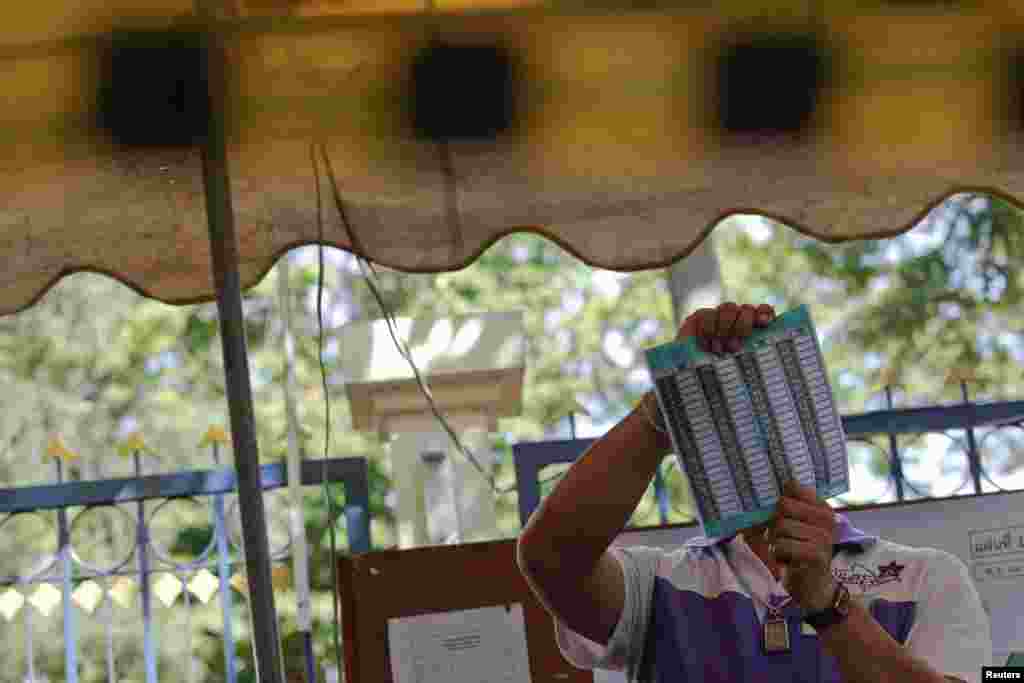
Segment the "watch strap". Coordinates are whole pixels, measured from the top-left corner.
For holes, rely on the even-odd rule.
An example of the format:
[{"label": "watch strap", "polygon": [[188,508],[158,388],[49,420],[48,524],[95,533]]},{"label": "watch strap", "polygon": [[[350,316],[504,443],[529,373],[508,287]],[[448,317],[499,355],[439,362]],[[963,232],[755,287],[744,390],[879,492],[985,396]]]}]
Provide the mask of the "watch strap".
[{"label": "watch strap", "polygon": [[831,605],[823,610],[805,615],[803,620],[810,625],[818,632],[843,621],[849,614],[850,595],[848,590],[842,583],[838,583]]}]

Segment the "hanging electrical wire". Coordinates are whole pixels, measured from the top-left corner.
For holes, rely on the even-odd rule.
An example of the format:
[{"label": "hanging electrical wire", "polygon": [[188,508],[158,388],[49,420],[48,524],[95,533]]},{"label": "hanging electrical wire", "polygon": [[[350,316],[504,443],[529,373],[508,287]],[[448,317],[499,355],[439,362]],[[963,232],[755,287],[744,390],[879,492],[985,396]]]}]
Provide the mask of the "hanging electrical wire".
[{"label": "hanging electrical wire", "polygon": [[[317,314],[318,332],[318,354],[325,405],[325,431],[323,489],[331,522],[329,532],[331,555],[335,557],[336,547],[332,501],[328,492],[326,465],[329,449],[330,417],[329,393],[323,354],[323,324],[322,307],[324,280],[322,196],[320,166],[317,156],[318,147],[331,189],[333,202],[347,234],[353,255],[364,281],[378,305],[393,343],[401,356],[409,366],[420,390],[434,415],[459,453],[484,477],[493,493],[503,495],[518,490],[515,486],[498,489],[493,473],[488,473],[470,450],[466,447],[439,408],[406,343],[399,337],[397,320],[378,288],[379,275],[372,262],[365,258],[365,251],[348,218],[329,156],[323,144],[312,143],[310,151],[316,187],[318,242]],[[332,582],[334,590],[334,632],[336,665],[341,672],[337,584],[336,567],[332,560]],[[566,472],[559,472],[540,481],[540,486],[561,479]],[[446,175],[450,183],[455,181],[448,164]],[[450,209],[452,193],[449,186],[448,196]],[[449,221],[453,213],[449,209]]]},{"label": "hanging electrical wire", "polygon": [[[399,353],[409,366],[420,390],[427,401],[432,413],[444,429],[455,447],[474,467],[486,480],[493,493],[502,495],[515,491],[517,487],[498,488],[493,473],[488,473],[470,450],[466,447],[439,408],[428,385],[424,379],[407,346],[399,337],[398,326],[392,311],[383,297],[377,284],[379,276],[373,264],[363,256],[365,252],[347,217],[330,160],[325,149],[321,144],[320,149],[336,207],[352,246],[352,252],[366,284],[381,310],[389,335]],[[559,473],[540,481],[542,485],[557,480],[565,474]]]},{"label": "hanging electrical wire", "polygon": [[447,434],[455,447],[474,467],[485,479],[494,493],[499,493],[493,474],[486,471],[477,459],[462,442],[438,407],[431,391],[415,362],[406,344],[399,337],[397,323],[389,307],[382,296],[376,283],[379,277],[372,263],[364,257],[365,252],[359,239],[349,222],[330,160],[325,147],[320,144],[320,150],[332,192],[332,197],[350,242],[352,252],[363,276],[364,280],[381,310],[389,335],[399,353],[409,366],[420,390],[426,399],[432,412]]},{"label": "hanging electrical wire", "polygon": [[316,209],[318,232],[318,267],[317,290],[318,359],[325,405],[325,422],[324,451],[322,461],[322,492],[325,502],[328,520],[332,592],[333,633],[335,664],[340,679],[342,672],[341,647],[339,627],[340,621],[339,608],[340,600],[337,574],[335,518],[333,502],[328,484],[327,462],[329,457],[330,428],[330,400],[327,379],[326,366],[324,362],[323,323],[322,309],[324,285],[324,276],[322,202],[319,167],[316,159],[315,146],[310,146],[311,158],[316,186]]},{"label": "hanging electrical wire", "polygon": [[[465,457],[486,480],[493,493],[503,495],[518,490],[513,486],[498,489],[493,473],[488,473],[469,449],[465,446],[439,408],[428,385],[425,381],[407,346],[399,337],[397,323],[390,308],[384,299],[377,285],[379,276],[372,262],[364,257],[365,252],[359,239],[349,222],[330,160],[325,147],[321,144],[320,151],[331,188],[333,200],[352,247],[352,253],[357,263],[364,280],[380,309],[391,339],[399,353],[409,366],[420,390],[427,401],[432,413],[441,425],[460,454]],[[314,157],[314,166],[317,182],[318,223],[320,227],[322,243],[322,226],[320,216],[320,186],[319,165]],[[559,473],[539,481],[541,485],[560,479],[565,473]]]}]

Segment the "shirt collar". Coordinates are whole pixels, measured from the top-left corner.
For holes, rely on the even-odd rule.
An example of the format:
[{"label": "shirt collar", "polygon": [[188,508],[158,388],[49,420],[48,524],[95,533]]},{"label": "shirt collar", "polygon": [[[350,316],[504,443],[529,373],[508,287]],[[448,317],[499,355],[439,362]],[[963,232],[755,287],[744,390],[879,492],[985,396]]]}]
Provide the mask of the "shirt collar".
[{"label": "shirt collar", "polygon": [[[834,513],[837,525],[837,540],[833,547],[838,550],[853,549],[862,552],[878,542],[878,537],[870,535],[854,527],[847,517],[839,513]],[[714,538],[708,538],[703,535],[692,539],[685,544],[690,547],[707,549],[731,543],[739,534]]]}]

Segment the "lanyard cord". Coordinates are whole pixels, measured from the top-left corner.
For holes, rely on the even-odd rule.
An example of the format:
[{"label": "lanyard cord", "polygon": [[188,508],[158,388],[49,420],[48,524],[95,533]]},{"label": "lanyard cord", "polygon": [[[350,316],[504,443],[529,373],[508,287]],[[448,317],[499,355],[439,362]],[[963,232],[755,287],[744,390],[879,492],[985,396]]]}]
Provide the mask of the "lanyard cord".
[{"label": "lanyard cord", "polygon": [[[751,598],[751,600],[763,606],[767,611],[766,613],[767,617],[779,616],[784,618],[782,611],[783,607],[792,602],[792,596],[786,595],[786,600],[777,607],[774,607],[760,598],[753,590],[732,561],[729,561],[729,566],[738,580]],[[725,545],[725,552],[727,559],[732,556],[730,544]],[[771,593],[772,596],[777,595],[773,589]]]}]

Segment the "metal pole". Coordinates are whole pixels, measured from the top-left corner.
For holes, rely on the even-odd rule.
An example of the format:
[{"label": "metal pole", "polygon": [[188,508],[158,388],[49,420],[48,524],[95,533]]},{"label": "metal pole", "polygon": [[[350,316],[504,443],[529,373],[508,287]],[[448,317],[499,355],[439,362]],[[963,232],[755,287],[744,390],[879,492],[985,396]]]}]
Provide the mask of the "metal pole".
[{"label": "metal pole", "polygon": [[[888,437],[890,452],[890,460],[891,470],[895,483],[898,501],[903,501],[904,497],[902,463],[899,451],[897,438],[894,433],[889,432]],[[892,387],[887,384],[884,389],[886,397],[886,403],[887,409],[892,410],[894,406]]]},{"label": "metal pole", "polygon": [[[237,683],[235,642],[233,634],[232,597],[229,587],[230,583],[229,553],[224,498],[224,494],[217,494],[214,500],[215,522],[215,534],[218,558],[217,562],[223,625],[224,629],[223,634],[225,669],[227,679],[226,683]],[[219,449],[219,444],[213,443],[213,458],[216,465],[220,466]]]},{"label": "metal pole", "polygon": [[[226,142],[226,125],[222,102],[226,92],[226,57],[223,46],[211,30],[207,35],[210,112],[209,128],[201,147],[204,186],[223,352],[237,476],[239,506],[253,623],[253,649],[260,683],[284,683],[281,652],[273,593],[265,511],[261,488],[257,446],[238,266],[237,245],[230,192]],[[201,15],[211,19],[213,13],[198,3]]]},{"label": "metal pole", "polygon": [[296,378],[295,344],[292,329],[292,318],[289,285],[290,269],[287,254],[279,263],[278,284],[284,331],[285,368],[284,399],[287,424],[288,455],[287,464],[294,583],[297,601],[297,629],[302,636],[306,658],[306,683],[316,683],[316,667],[313,659],[311,601],[308,563],[309,565],[304,513],[301,470],[303,456],[299,442],[300,427],[295,396]]},{"label": "metal pole", "polygon": [[232,596],[230,592],[230,573],[227,535],[223,494],[218,494],[215,499],[215,529],[218,558],[217,563],[223,626],[223,640],[226,678],[226,683],[237,683],[235,642],[233,633],[232,612]]},{"label": "metal pole", "polygon": [[[152,599],[150,581],[150,568],[148,555],[149,535],[145,513],[145,502],[141,500],[137,503],[137,524],[136,547],[139,575],[141,608],[143,621],[143,633],[145,673],[147,683],[156,683],[158,679],[158,656],[152,622]],[[143,475],[140,454],[137,452],[133,454],[134,471],[136,479],[140,479]]]},{"label": "metal pole", "polygon": [[346,479],[345,488],[345,507],[344,511],[350,551],[354,553],[368,553],[371,549],[369,518],[368,463],[364,459],[359,462],[361,472],[359,477]]},{"label": "metal pole", "polygon": [[[62,601],[64,622],[65,656],[65,680],[69,683],[78,683],[77,655],[78,651],[78,639],[75,616],[72,601],[72,581],[73,569],[70,548],[70,532],[66,510],[62,507],[58,512],[59,545],[62,585]],[[56,463],[58,483],[63,483],[63,469],[61,460],[58,456]]]},{"label": "metal pole", "polygon": [[34,661],[34,630],[32,614],[32,609],[27,606],[23,609],[24,618],[25,638],[25,653],[27,674],[25,680],[28,683],[37,683]]},{"label": "metal pole", "polygon": [[107,676],[108,683],[116,683],[117,679],[116,675],[114,651],[113,644],[114,640],[113,631],[113,608],[112,601],[109,591],[104,591],[103,605],[104,607],[104,621],[106,644]]},{"label": "metal pole", "polygon": [[[970,470],[974,486],[974,494],[982,494],[981,478],[980,457],[975,437],[972,418],[970,423],[966,426],[966,435],[968,443],[968,453]],[[960,385],[962,400],[965,405],[971,405],[967,381],[961,380]]]}]

